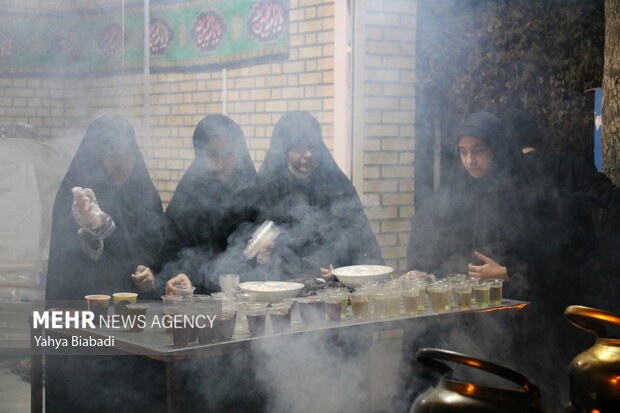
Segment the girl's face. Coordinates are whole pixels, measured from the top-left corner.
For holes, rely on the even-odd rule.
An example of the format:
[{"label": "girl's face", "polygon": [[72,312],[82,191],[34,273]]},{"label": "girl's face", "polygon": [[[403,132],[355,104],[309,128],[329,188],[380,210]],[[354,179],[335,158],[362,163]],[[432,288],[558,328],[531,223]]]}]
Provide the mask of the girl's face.
[{"label": "girl's face", "polygon": [[204,160],[208,171],[216,178],[220,180],[226,179],[235,170],[237,162],[237,152],[230,140],[220,137],[216,137],[211,139],[202,147],[198,153],[199,158]]},{"label": "girl's face", "polygon": [[134,148],[131,144],[122,144],[112,146],[107,150],[103,157],[103,164],[104,170],[113,185],[120,186],[130,177],[134,167],[137,155]]},{"label": "girl's face", "polygon": [[458,148],[462,165],[473,178],[479,179],[487,175],[493,164],[493,153],[491,149],[482,139],[471,136],[464,136],[458,140]]},{"label": "girl's face", "polygon": [[318,164],[319,160],[319,150],[309,139],[305,139],[298,144],[289,149],[287,153],[289,163],[293,168],[294,170],[303,175],[307,174],[313,171]]}]

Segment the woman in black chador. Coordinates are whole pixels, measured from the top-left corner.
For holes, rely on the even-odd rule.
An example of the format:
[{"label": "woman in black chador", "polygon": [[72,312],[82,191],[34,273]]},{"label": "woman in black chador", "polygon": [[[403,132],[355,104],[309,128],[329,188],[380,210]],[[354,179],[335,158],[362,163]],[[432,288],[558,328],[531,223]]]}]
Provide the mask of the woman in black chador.
[{"label": "woman in black chador", "polygon": [[83,300],[85,295],[148,290],[152,285],[152,279],[131,277],[139,264],[149,264],[160,249],[163,241],[162,229],[163,211],[159,195],[151,180],[136,141],[134,129],[126,118],[118,116],[102,116],[90,124],[61,184],[54,205],[46,293],[46,300]]},{"label": "woman in black chador", "polygon": [[[258,215],[257,175],[249,155],[244,135],[240,127],[229,117],[219,114],[213,114],[204,118],[197,124],[193,137],[195,159],[181,179],[166,211],[167,227],[165,244],[160,258],[163,265],[156,269],[158,280],[168,280],[166,292],[170,293],[170,286],[181,283],[190,284],[196,287],[196,292],[207,293],[218,291],[218,275],[228,273],[239,274],[242,279],[255,279],[255,261],[246,262],[242,252],[252,234]],[[264,401],[260,388],[254,380],[252,367],[255,363],[250,352],[240,352],[206,360],[181,362],[178,366],[181,384],[178,398],[184,412],[260,412]]]},{"label": "woman in black chador", "polygon": [[[91,123],[73,159],[57,194],[54,206],[46,293],[47,307],[83,308],[85,295],[137,291],[141,300],[146,297],[144,293],[152,289],[153,279],[135,268],[140,264],[149,264],[162,245],[163,212],[160,198],[150,178],[136,141],[134,129],[126,118],[118,116],[102,116]],[[46,412],[88,411],[107,412],[137,412],[154,408],[163,401],[159,393],[148,389],[163,386],[163,374],[153,374],[156,368],[153,361],[133,356],[68,356],[46,356]],[[152,387],[144,386],[148,382]]]},{"label": "woman in black chador", "polygon": [[[431,199],[427,200],[413,218],[408,253],[408,268],[443,276],[453,273],[468,273],[473,277],[508,279],[517,284],[524,270],[525,257],[520,233],[525,227],[525,209],[523,198],[525,185],[521,163],[521,155],[516,144],[506,136],[502,123],[495,115],[485,112],[477,112],[468,117],[458,132],[455,143],[459,159],[455,164],[453,175]],[[513,285],[517,288],[526,288],[524,285]]]},{"label": "woman in black chador", "polygon": [[426,337],[429,342],[417,342],[411,347],[438,346],[484,358],[517,369],[540,387],[548,405],[566,402],[567,381],[562,373],[567,367],[569,358],[565,356],[567,345],[561,338],[560,332],[567,323],[562,318],[563,309],[553,305],[552,301],[563,292],[549,287],[566,275],[551,270],[545,242],[553,242],[544,237],[545,222],[540,219],[534,179],[525,173],[522,156],[514,138],[506,134],[499,118],[487,112],[479,112],[468,116],[456,135],[455,148],[458,152],[454,175],[435,195],[425,202],[412,219],[412,230],[408,252],[408,268],[443,276],[453,273],[467,273],[473,277],[505,280],[504,297],[529,301],[529,305],[515,313],[499,312],[492,317],[472,321],[466,327],[464,335]]},{"label": "woman in black chador", "polygon": [[353,186],[337,165],[323,141],[319,122],[310,114],[303,111],[287,112],[278,122],[273,132],[270,147],[259,173],[262,191],[265,197],[264,214],[284,230],[276,240],[272,259],[284,278],[301,276],[315,265],[315,271],[320,267],[323,274],[328,274],[330,266],[336,267],[358,264],[382,264],[380,249],[370,227],[361,202]]},{"label": "woman in black chador", "polygon": [[180,181],[165,214],[168,222],[165,246],[160,256],[161,268],[159,279],[173,278],[167,285],[188,282],[197,287],[197,292],[217,292],[218,274],[235,273],[247,278],[252,263],[246,263],[241,252],[251,236],[251,231],[258,215],[257,175],[250,157],[242,130],[231,118],[218,114],[213,114],[202,119],[196,127],[193,137],[195,159]]}]

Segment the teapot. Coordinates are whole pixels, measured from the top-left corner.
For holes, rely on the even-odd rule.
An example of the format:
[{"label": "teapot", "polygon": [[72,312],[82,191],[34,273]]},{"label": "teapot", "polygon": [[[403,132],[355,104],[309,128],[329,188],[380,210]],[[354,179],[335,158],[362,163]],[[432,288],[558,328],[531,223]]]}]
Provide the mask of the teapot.
[{"label": "teapot", "polygon": [[571,405],[564,411],[569,412],[596,412],[603,413],[620,412],[620,338],[608,338],[607,330],[601,322],[613,325],[620,326],[620,316],[604,311],[587,307],[574,305],[566,308],[564,315],[572,324],[597,336],[595,344],[574,358],[569,367],[569,378]]},{"label": "teapot", "polygon": [[[537,387],[524,376],[514,370],[486,361],[455,352],[446,350],[431,348],[422,348],[416,354],[417,360],[422,364],[441,373],[442,377],[436,388],[430,389],[418,397],[411,407],[410,413],[542,413],[547,412],[541,406],[540,392]],[[484,386],[451,378],[452,368],[438,360],[453,362],[477,368],[516,383],[521,389],[514,389]]]}]

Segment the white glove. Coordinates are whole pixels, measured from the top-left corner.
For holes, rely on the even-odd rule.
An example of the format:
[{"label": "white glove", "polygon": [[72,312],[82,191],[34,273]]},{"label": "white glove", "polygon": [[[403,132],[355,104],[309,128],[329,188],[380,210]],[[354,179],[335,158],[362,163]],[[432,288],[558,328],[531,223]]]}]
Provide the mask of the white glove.
[{"label": "white glove", "polygon": [[74,187],[72,191],[74,199],[72,205],[71,214],[80,227],[92,231],[96,230],[102,226],[107,216],[104,212],[100,209],[94,193],[90,188]]}]

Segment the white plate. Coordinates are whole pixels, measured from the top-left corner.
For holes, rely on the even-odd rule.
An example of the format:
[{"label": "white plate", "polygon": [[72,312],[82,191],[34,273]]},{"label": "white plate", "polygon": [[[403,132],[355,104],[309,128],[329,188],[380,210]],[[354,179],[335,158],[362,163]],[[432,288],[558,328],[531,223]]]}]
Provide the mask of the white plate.
[{"label": "white plate", "polygon": [[245,293],[251,293],[256,294],[256,301],[263,302],[278,302],[285,298],[290,298],[295,297],[300,290],[304,287],[304,284],[294,282],[272,281],[251,281],[238,284],[240,289]]},{"label": "white plate", "polygon": [[393,267],[378,265],[354,265],[352,266],[340,267],[333,270],[332,274],[336,276],[341,283],[348,287],[354,288],[366,282],[384,281],[390,278],[393,271]]}]

